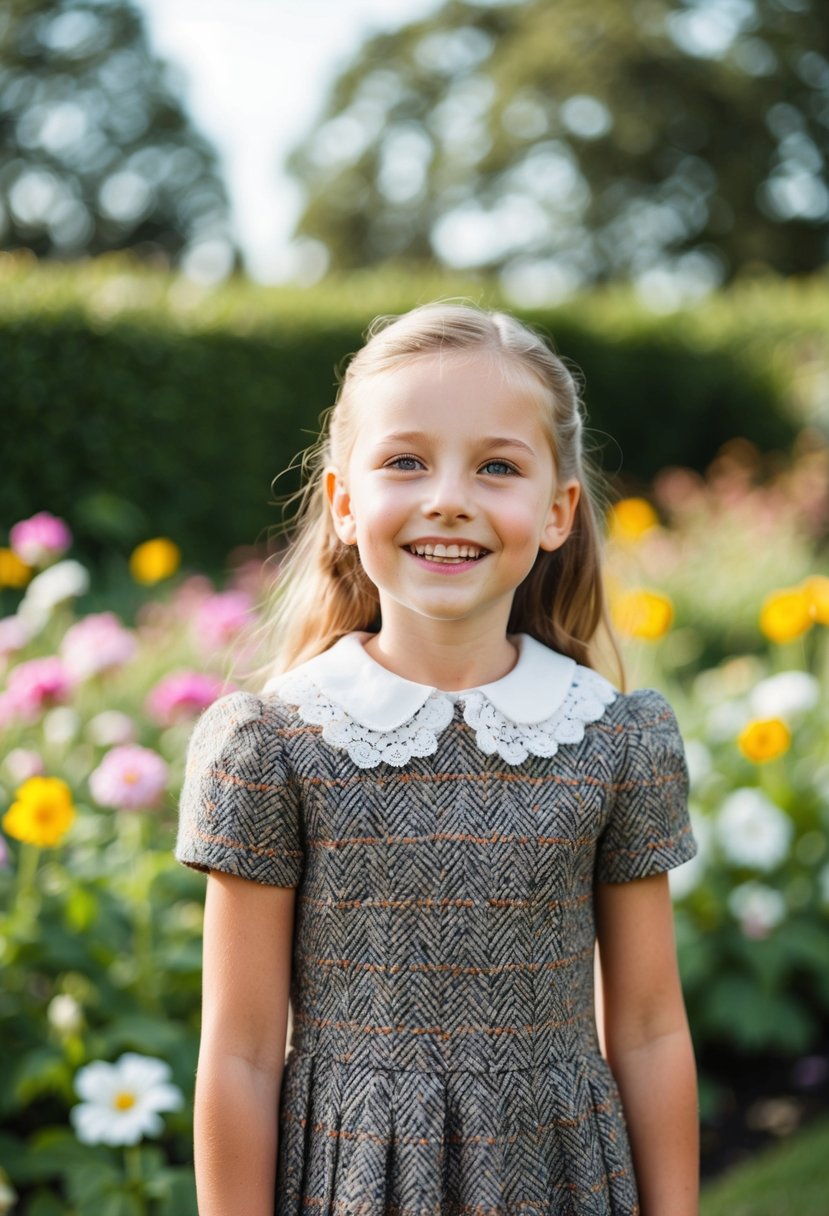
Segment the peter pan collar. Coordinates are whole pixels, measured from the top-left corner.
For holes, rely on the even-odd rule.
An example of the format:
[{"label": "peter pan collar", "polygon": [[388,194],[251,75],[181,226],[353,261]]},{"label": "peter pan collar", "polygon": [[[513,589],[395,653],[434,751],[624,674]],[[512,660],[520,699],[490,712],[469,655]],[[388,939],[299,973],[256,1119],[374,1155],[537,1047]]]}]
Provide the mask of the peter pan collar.
[{"label": "peter pan collar", "polygon": [[353,632],[342,637],[325,652],[268,682],[263,691],[298,707],[303,720],[324,726],[325,740],[347,749],[360,767],[371,767],[382,760],[402,765],[413,755],[429,755],[437,748],[437,733],[451,721],[455,702],[462,702],[465,720],[475,728],[480,747],[487,753],[496,751],[510,763],[518,763],[529,754],[552,756],[560,743],[577,742],[583,737],[585,723],[598,719],[617,692],[603,676],[524,634],[511,635],[520,653],[514,669],[498,680],[469,689],[447,691],[406,679],[381,666],[364,648],[369,632]]}]

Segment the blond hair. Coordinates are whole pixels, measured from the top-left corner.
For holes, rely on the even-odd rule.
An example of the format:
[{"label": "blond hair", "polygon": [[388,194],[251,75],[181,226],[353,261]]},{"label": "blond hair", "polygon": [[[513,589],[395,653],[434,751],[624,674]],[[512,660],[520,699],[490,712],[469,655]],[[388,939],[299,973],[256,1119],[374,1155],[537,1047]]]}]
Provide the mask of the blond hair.
[{"label": "blond hair", "polygon": [[582,405],[573,374],[542,337],[510,315],[469,305],[442,301],[421,306],[402,315],[376,318],[366,333],[366,343],[349,361],[333,406],[326,413],[319,438],[302,456],[303,487],[292,501],[298,500],[291,537],[263,614],[266,662],[254,675],[260,683],[323,652],[344,635],[355,630],[376,631],[380,625],[380,597],[361,565],[357,547],[342,543],[335,532],[325,493],[323,471],[329,464],[345,470],[356,432],[357,405],[367,378],[395,370],[421,356],[438,354],[485,354],[496,359],[509,383],[531,388],[543,406],[544,422],[552,447],[557,478],[562,482],[576,478],[582,486],[571,532],[561,548],[540,552],[528,576],[516,589],[507,631],[526,634],[589,667],[614,667],[618,685],[625,690],[624,664],[610,621],[602,576],[603,537],[599,521],[609,501],[601,473],[584,451]]}]

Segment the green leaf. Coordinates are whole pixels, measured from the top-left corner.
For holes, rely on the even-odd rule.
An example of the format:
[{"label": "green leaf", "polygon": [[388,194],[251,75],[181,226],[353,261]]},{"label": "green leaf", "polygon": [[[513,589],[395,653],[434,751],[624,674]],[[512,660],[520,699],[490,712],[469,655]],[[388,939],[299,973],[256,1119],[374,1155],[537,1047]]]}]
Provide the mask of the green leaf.
[{"label": "green leaf", "polygon": [[750,1050],[757,1051],[774,1047],[788,1053],[806,1050],[815,1031],[814,1019],[802,1004],[784,994],[769,992],[748,977],[737,975],[720,977],[713,986],[708,1000],[701,1010],[701,1016],[707,1029]]},{"label": "green leaf", "polygon": [[104,1030],[102,1038],[107,1054],[125,1050],[131,1050],[144,1054],[166,1058],[180,1045],[184,1032],[181,1026],[172,1023],[166,1016],[155,1017],[138,1013],[120,1017]]},{"label": "green leaf", "polygon": [[75,886],[72,891],[66,905],[66,920],[71,929],[79,933],[85,932],[95,920],[98,912],[98,902],[94,894],[90,889],[80,886]]},{"label": "green leaf", "polygon": [[146,1209],[140,1198],[131,1192],[119,1190],[106,1195],[97,1210],[99,1216],[145,1216]]},{"label": "green leaf", "polygon": [[111,1151],[105,1146],[83,1145],[68,1129],[48,1127],[37,1131],[19,1157],[9,1157],[10,1169],[19,1180],[43,1180],[63,1175],[73,1168],[83,1169],[91,1165],[111,1165],[115,1159]]},{"label": "green leaf", "polygon": [[67,1210],[65,1204],[54,1192],[43,1190],[38,1190],[28,1203],[26,1209],[26,1216],[66,1216]]},{"label": "green leaf", "polygon": [[159,1216],[198,1216],[198,1210],[194,1175],[192,1170],[186,1167],[177,1167],[165,1171],[163,1178],[164,1186],[151,1192],[149,1187],[147,1191],[159,1200]]},{"label": "green leaf", "polygon": [[28,1052],[18,1064],[13,1075],[13,1088],[15,1096],[21,1104],[26,1105],[42,1094],[56,1094],[65,1099],[72,1094],[71,1073],[63,1054],[58,1048],[45,1045]]},{"label": "green leaf", "polygon": [[101,1212],[100,1203],[107,1194],[122,1184],[123,1178],[122,1170],[96,1162],[73,1168],[66,1173],[69,1196],[82,1212]]}]

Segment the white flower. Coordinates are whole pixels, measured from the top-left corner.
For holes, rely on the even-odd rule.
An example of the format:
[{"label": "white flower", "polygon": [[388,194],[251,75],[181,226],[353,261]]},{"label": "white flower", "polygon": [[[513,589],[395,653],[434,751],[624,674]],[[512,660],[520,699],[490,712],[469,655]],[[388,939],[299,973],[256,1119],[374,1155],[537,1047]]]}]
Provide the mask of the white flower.
[{"label": "white flower", "polygon": [[36,575],[28,585],[18,609],[17,614],[32,631],[38,631],[44,627],[52,610],[61,602],[83,594],[88,590],[90,581],[87,569],[72,558],[59,562]]},{"label": "white flower", "polygon": [[103,747],[107,747],[135,742],[137,738],[137,731],[134,721],[126,714],[117,710],[106,710],[99,713],[88,722],[86,730],[87,737],[95,744]]},{"label": "white flower", "polygon": [[21,748],[15,748],[8,752],[3,762],[4,770],[18,786],[31,777],[44,774],[45,768],[44,762],[41,756],[33,750]]},{"label": "white flower", "polygon": [[764,937],[786,917],[786,901],[779,891],[759,882],[749,882],[736,887],[730,894],[728,900],[729,909],[740,923],[742,931],[747,937],[759,939]]},{"label": "white flower", "polygon": [[50,1025],[61,1034],[70,1035],[80,1033],[84,1024],[84,1020],[82,1008],[74,997],[65,992],[54,997],[48,1006],[47,1015]]},{"label": "white flower", "polygon": [[742,700],[732,700],[722,702],[711,709],[706,716],[706,733],[713,742],[731,742],[741,731],[751,716],[746,703]]},{"label": "white flower", "polygon": [[698,854],[692,858],[668,872],[670,892],[673,900],[681,900],[699,885],[704,873],[704,862],[702,857]]},{"label": "white flower", "polygon": [[183,1094],[178,1087],[170,1083],[171,1071],[166,1062],[132,1053],[124,1053],[115,1064],[97,1061],[79,1070],[75,1080],[75,1090],[84,1101],[71,1109],[69,1117],[79,1140],[86,1144],[135,1145],[145,1136],[158,1136],[164,1128],[159,1112],[177,1110],[183,1105]]},{"label": "white flower", "polygon": [[693,833],[698,845],[697,854],[685,863],[669,871],[668,875],[671,895],[674,900],[680,900],[697,886],[704,876],[710,846],[711,826],[708,820],[701,817],[696,809],[691,805],[691,818]]},{"label": "white flower", "polygon": [[760,682],[751,693],[749,701],[752,716],[759,718],[781,717],[785,720],[812,709],[820,701],[820,685],[815,677],[805,672],[793,670],[779,673]]},{"label": "white flower", "polygon": [[17,1193],[12,1186],[6,1173],[1,1167],[0,1170],[0,1216],[6,1216],[14,1207],[18,1197]]},{"label": "white flower", "polygon": [[44,737],[48,742],[56,746],[64,745],[73,741],[77,735],[80,728],[80,718],[76,710],[68,706],[58,706],[48,711],[44,717],[42,725]]},{"label": "white flower", "polygon": [[717,821],[717,837],[725,856],[736,865],[748,866],[766,871],[772,870],[784,860],[788,853],[793,833],[793,826],[785,813],[759,790],[752,788],[739,788],[724,800]]},{"label": "white flower", "polygon": [[694,739],[687,739],[684,744],[690,782],[691,786],[695,786],[712,771],[712,760],[710,751],[701,741]]}]

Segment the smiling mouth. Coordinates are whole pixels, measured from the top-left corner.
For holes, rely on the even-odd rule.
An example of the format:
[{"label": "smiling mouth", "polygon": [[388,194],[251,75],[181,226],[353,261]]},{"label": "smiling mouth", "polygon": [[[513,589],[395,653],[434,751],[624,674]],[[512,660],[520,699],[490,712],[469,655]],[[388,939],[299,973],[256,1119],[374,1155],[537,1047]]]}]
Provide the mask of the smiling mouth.
[{"label": "smiling mouth", "polygon": [[452,544],[446,545],[438,543],[434,544],[429,543],[419,544],[415,543],[403,547],[409,552],[416,556],[441,564],[459,564],[471,561],[477,561],[487,555],[489,551],[483,548],[466,544]]}]

